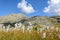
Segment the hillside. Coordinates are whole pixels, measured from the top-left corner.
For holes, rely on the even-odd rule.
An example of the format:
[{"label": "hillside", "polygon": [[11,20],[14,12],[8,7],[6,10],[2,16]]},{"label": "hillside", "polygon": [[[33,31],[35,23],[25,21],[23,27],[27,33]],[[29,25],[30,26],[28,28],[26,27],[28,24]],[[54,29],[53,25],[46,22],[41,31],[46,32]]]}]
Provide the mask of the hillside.
[{"label": "hillside", "polygon": [[48,26],[53,26],[53,23],[49,20],[53,20],[48,17],[37,16],[35,17],[29,18],[28,20],[23,23],[28,24],[28,22],[31,22],[33,25],[36,24],[34,25],[45,26],[43,25]]},{"label": "hillside", "polygon": [[[32,26],[36,26],[37,24],[38,26],[49,26],[50,27],[50,26],[54,26],[60,24],[58,21],[58,18],[60,18],[60,16],[45,17],[45,16],[34,16],[34,17],[28,18],[28,17],[22,14],[11,14],[12,15],[2,16],[0,17],[0,23],[17,23],[17,22],[20,22],[25,25],[28,26],[29,22],[31,22]],[[60,19],[59,20],[60,20]]]},{"label": "hillside", "polygon": [[12,15],[2,16],[0,18],[0,23],[12,23],[21,21],[23,19],[27,19],[27,16],[26,16],[22,14],[10,14]]},{"label": "hillside", "polygon": [[54,17],[50,17],[40,16],[36,16],[29,18],[26,16],[22,14],[13,14],[9,15],[0,17],[0,40],[60,40],[60,30],[59,26],[60,28],[60,24],[59,20],[56,20],[59,19],[60,17],[58,18],[56,16]]}]

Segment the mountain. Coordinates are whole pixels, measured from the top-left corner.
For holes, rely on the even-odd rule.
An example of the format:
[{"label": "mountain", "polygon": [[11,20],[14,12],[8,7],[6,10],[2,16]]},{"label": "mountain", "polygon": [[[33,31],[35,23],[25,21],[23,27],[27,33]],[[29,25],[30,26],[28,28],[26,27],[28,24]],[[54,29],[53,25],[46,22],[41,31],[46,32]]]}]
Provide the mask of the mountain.
[{"label": "mountain", "polygon": [[11,23],[10,24],[14,23],[21,22],[23,25],[28,26],[30,22],[32,25],[33,26],[47,26],[52,27],[50,26],[55,26],[59,25],[60,27],[60,21],[59,23],[60,19],[60,16],[54,16],[50,17],[42,16],[34,16],[30,18],[28,18],[28,17],[24,15],[19,13],[20,14],[13,14],[5,16],[0,16],[0,24],[3,23],[1,24],[5,23],[3,24],[7,23]]},{"label": "mountain", "polygon": [[53,19],[48,17],[42,16],[33,16],[35,17],[28,18],[28,20],[23,23],[26,25],[30,22],[32,23],[30,24],[37,26],[35,25],[42,26],[50,26],[48,27],[53,26],[55,25],[52,23]]},{"label": "mountain", "polygon": [[21,21],[23,19],[27,19],[27,16],[26,16],[22,14],[10,14],[12,15],[2,16],[0,18],[0,23],[12,23]]},{"label": "mountain", "polygon": [[53,17],[49,17],[53,19],[53,21],[52,21],[54,24],[54,26],[60,27],[60,16],[51,16]]},{"label": "mountain", "polygon": [[60,16],[52,16],[51,18],[55,19],[59,24],[60,22]]}]

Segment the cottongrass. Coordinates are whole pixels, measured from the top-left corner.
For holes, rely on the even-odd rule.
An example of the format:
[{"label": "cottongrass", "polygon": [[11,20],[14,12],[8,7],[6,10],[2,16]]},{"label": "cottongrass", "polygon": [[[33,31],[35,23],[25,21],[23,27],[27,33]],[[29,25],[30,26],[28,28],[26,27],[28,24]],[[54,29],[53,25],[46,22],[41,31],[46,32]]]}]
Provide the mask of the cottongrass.
[{"label": "cottongrass", "polygon": [[57,33],[59,30],[59,28],[57,26],[56,29]]},{"label": "cottongrass", "polygon": [[18,30],[14,28],[10,28],[10,30],[8,27],[8,30],[3,31],[5,30],[0,31],[0,40],[60,40],[60,31],[59,30],[60,28],[56,27],[46,28],[48,29],[44,28],[37,28],[37,30],[32,30],[32,27],[28,26],[27,30],[25,30],[25,27],[24,24],[20,30]]},{"label": "cottongrass", "polygon": [[23,33],[22,30],[10,30],[6,32],[4,31],[0,31],[0,40],[60,40],[60,34],[59,36],[60,32],[58,32],[55,30],[53,30],[53,32],[50,30],[43,30],[41,33],[39,30],[39,34],[36,30],[32,30],[30,33],[27,31],[25,29]]},{"label": "cottongrass", "polygon": [[43,32],[43,34],[42,38],[46,38],[46,32]]}]

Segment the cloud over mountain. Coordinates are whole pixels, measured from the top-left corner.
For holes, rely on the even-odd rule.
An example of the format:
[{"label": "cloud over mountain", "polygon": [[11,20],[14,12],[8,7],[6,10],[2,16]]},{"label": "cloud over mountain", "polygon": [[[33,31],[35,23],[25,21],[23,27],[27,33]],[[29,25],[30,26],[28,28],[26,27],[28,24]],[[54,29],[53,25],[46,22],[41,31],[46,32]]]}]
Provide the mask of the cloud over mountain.
[{"label": "cloud over mountain", "polygon": [[28,14],[31,13],[35,12],[35,10],[32,5],[25,0],[23,0],[19,3],[18,3],[17,7],[23,11],[21,12],[24,12]]},{"label": "cloud over mountain", "polygon": [[44,8],[44,12],[47,13],[52,13],[56,15],[60,15],[60,0],[50,0],[46,3],[48,3],[48,6]]}]

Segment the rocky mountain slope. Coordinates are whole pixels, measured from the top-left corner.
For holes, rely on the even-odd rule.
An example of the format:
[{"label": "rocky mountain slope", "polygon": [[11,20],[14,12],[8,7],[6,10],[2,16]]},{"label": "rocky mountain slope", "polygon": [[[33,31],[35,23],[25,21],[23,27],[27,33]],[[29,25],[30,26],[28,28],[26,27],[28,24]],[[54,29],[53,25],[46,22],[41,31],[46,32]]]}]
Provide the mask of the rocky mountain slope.
[{"label": "rocky mountain slope", "polygon": [[27,16],[26,16],[22,14],[10,14],[12,15],[2,16],[0,18],[0,23],[12,23],[21,21],[23,19],[27,19]]},{"label": "rocky mountain slope", "polygon": [[26,21],[23,23],[28,24],[28,22],[30,22],[34,25],[43,26],[53,26],[53,23],[50,21],[53,20],[48,17],[36,16],[31,18],[30,18]]},{"label": "rocky mountain slope", "polygon": [[[0,17],[0,24],[3,23],[13,23],[20,22],[26,26],[30,25],[29,24],[29,21],[32,25],[33,26],[37,26],[35,25],[42,26],[50,26],[48,27],[54,26],[59,23],[58,21],[58,20],[60,17],[59,18],[58,18],[57,17],[58,16],[50,17],[40,16],[36,16],[29,18],[26,16],[22,14],[13,14],[9,15]],[[60,25],[60,24],[59,24],[59,25]]]}]

